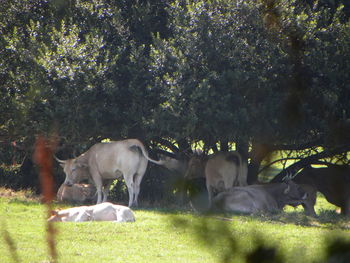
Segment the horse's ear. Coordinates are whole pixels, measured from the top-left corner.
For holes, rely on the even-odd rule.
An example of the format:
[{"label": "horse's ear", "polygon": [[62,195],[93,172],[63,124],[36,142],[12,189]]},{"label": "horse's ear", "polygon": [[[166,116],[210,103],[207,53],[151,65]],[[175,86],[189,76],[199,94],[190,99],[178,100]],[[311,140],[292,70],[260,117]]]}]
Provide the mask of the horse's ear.
[{"label": "horse's ear", "polygon": [[290,186],[291,185],[287,184],[287,188],[284,190],[284,194],[288,194],[290,190]]},{"label": "horse's ear", "polygon": [[66,216],[66,214],[59,214],[59,211],[61,210],[51,210],[51,215],[48,219],[49,222],[60,222],[64,221],[62,219],[62,217]]},{"label": "horse's ear", "polygon": [[292,175],[290,171],[288,170],[287,169],[286,174],[282,179],[282,181],[286,182],[286,183],[292,179]]},{"label": "horse's ear", "polygon": [[52,215],[50,216],[54,216],[58,215],[59,210],[51,210],[50,214]]},{"label": "horse's ear", "polygon": [[75,162],[76,166],[80,168],[84,168],[88,167],[88,164],[86,162],[78,161],[80,160],[76,161]]},{"label": "horse's ear", "polygon": [[87,168],[90,166],[86,165],[88,164],[82,163],[81,164],[80,163],[78,167],[83,168]]},{"label": "horse's ear", "polygon": [[197,148],[193,150],[193,155],[198,156],[203,156],[204,154],[202,149]]}]

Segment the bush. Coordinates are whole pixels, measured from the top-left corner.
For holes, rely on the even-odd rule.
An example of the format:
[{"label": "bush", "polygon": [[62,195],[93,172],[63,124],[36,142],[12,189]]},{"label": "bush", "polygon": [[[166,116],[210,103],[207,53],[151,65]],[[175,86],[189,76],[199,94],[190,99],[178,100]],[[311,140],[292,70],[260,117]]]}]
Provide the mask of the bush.
[{"label": "bush", "polygon": [[21,172],[21,166],[19,165],[8,166],[2,165],[4,166],[0,166],[0,186],[13,189],[16,190],[22,189],[23,176]]}]

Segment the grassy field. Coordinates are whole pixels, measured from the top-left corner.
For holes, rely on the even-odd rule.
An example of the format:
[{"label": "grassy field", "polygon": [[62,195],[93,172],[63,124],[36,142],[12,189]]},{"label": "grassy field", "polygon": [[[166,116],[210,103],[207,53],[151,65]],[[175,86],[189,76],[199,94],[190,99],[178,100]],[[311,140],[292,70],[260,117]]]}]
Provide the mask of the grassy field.
[{"label": "grassy field", "polygon": [[[58,255],[58,262],[68,263],[111,262],[148,262],[225,262],[245,262],[242,258],[262,243],[268,247],[277,249],[277,253],[283,257],[282,262],[316,262],[322,259],[328,242],[333,238],[340,237],[350,241],[350,221],[335,213],[335,208],[320,197],[316,208],[319,218],[315,219],[304,215],[301,208],[288,208],[283,213],[266,216],[220,215],[200,216],[190,211],[155,209],[135,209],[136,223],[95,222],[75,223],[56,223],[57,234],[56,239]],[[23,192],[14,193],[5,189],[0,189],[0,224],[1,228],[0,251],[0,262],[50,262],[46,240],[46,207],[41,204],[38,199]],[[11,242],[15,249],[9,249]]]}]

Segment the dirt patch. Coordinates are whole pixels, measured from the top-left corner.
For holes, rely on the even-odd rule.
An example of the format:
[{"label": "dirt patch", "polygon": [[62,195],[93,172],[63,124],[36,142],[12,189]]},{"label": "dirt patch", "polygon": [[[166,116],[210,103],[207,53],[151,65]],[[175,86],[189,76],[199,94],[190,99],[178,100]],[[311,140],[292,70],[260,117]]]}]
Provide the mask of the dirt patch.
[{"label": "dirt patch", "polygon": [[16,191],[12,189],[3,187],[0,187],[0,198],[17,199],[24,199],[30,201],[40,201],[40,196],[34,194],[32,191],[28,190],[24,190]]}]

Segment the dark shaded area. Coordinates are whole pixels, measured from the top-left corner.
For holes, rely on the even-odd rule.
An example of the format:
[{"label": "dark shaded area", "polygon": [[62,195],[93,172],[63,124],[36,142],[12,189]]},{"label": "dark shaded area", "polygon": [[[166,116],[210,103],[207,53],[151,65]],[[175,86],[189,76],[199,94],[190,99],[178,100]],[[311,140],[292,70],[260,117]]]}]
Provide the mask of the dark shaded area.
[{"label": "dark shaded area", "polygon": [[184,205],[188,204],[187,196],[184,191],[183,180],[183,175],[177,174],[157,165],[150,164],[141,183],[139,199],[142,204],[157,206],[162,205],[170,207],[180,205]]},{"label": "dark shaded area", "polygon": [[276,263],[280,263],[284,262],[281,256],[278,255],[277,252],[276,248],[267,247],[261,243],[262,244],[258,244],[256,248],[251,252],[247,254],[246,258],[246,262],[249,263]]},{"label": "dark shaded area", "polygon": [[328,244],[326,251],[326,260],[323,262],[332,263],[345,263],[350,262],[350,241],[342,238],[328,238],[331,240],[328,240]]},{"label": "dark shaded area", "polygon": [[[164,168],[149,163],[149,166],[142,180],[140,187],[139,202],[141,207],[169,207],[188,206],[188,198],[184,188],[183,177]],[[114,185],[109,194],[109,200],[116,203],[127,205],[129,196],[128,195],[128,191],[124,180],[116,180]]]},{"label": "dark shaded area", "polygon": [[[36,194],[40,194],[41,190],[40,183],[38,175],[38,170],[34,163],[33,164],[32,158],[25,157],[21,165],[13,166],[4,166],[0,167],[0,186],[1,186],[15,190],[28,189],[32,190]],[[55,192],[59,187],[65,178],[58,172],[60,168],[55,165],[55,175],[54,186]]]},{"label": "dark shaded area", "polygon": [[[226,217],[209,215],[210,216],[203,216],[202,220],[197,223],[193,224],[193,221],[182,219],[176,216],[171,217],[175,226],[190,229],[197,238],[199,242],[201,242],[211,251],[218,249],[223,250],[219,257],[219,261],[224,263],[240,261],[244,262],[255,263],[267,262],[276,263],[286,262],[287,256],[283,253],[278,241],[272,236],[267,237],[259,233],[259,229],[255,229],[247,230],[244,234],[244,238],[249,238],[251,241],[249,249],[240,245],[240,240],[242,237],[242,233],[232,229],[232,220]],[[323,241],[327,244],[326,249],[325,257],[319,261],[312,261],[315,263],[342,263],[349,262],[350,257],[350,241],[346,238],[342,236],[325,236]],[[295,250],[292,256],[295,262],[304,262],[303,251]],[[270,221],[272,219],[263,216],[261,219],[262,221],[266,220]],[[273,245],[266,245],[268,237],[268,242]],[[221,244],[225,244],[224,248]],[[289,257],[288,261],[292,260]]]},{"label": "dark shaded area", "polygon": [[327,200],[329,202],[341,208],[341,213],[344,215],[350,215],[350,170],[349,166],[339,165],[331,165],[330,167],[324,168],[316,168],[308,167],[304,168],[301,172],[297,174],[293,181],[301,185],[307,185],[309,195],[308,197],[311,201],[309,209],[312,207],[312,211],[316,200],[316,192],[319,192],[323,194]]},{"label": "dark shaded area", "polygon": [[208,206],[209,204],[208,194],[206,186],[206,182],[205,178],[201,177],[197,178],[194,178],[186,181],[186,185],[189,199],[191,207],[196,211],[199,212],[207,212],[209,208]]}]

